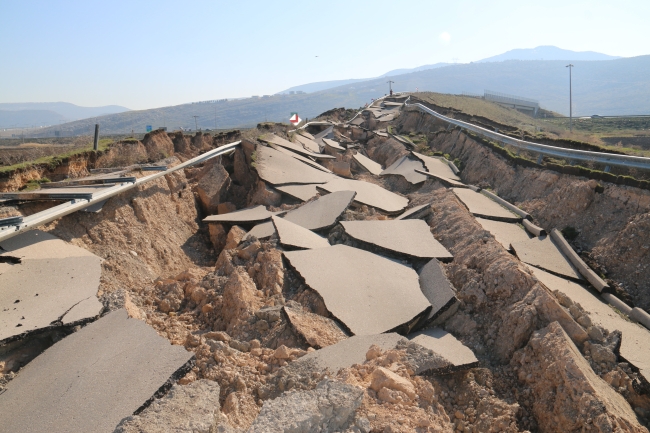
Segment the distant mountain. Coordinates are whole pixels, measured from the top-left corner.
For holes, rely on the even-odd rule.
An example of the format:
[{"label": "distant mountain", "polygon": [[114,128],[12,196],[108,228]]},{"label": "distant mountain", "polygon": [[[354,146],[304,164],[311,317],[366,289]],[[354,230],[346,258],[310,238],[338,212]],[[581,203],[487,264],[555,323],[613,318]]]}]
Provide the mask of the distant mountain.
[{"label": "distant mountain", "polygon": [[621,58],[591,51],[578,52],[559,48],[554,46],[539,46],[539,47],[528,49],[514,49],[499,55],[480,60],[474,63],[491,62],[497,62],[511,60],[557,60],[580,61],[589,61],[612,60]]},{"label": "distant mountain", "polygon": [[0,128],[36,127],[53,125],[68,120],[60,114],[50,110],[22,110],[16,111],[0,110]]},{"label": "distant mountain", "polygon": [[449,63],[440,62],[435,64],[425,65],[410,69],[396,69],[388,72],[380,76],[379,78],[393,76],[406,74],[430,69],[434,69],[442,67],[452,65]]},{"label": "distant mountain", "polygon": [[[265,120],[287,122],[291,112],[298,112],[301,118],[312,118],[323,112],[336,107],[358,108],[385,93],[385,76],[375,79],[352,83],[312,93],[240,99],[211,103],[188,104],[108,115],[97,118],[102,134],[118,134],[144,131],[147,125],[157,128],[165,125],[170,130],[182,128],[194,129],[194,115],[198,116],[199,128],[214,129],[215,123],[221,128],[250,127]],[[393,76],[393,90],[412,92],[416,90],[458,94],[464,92],[481,93],[486,89],[539,100],[543,108],[568,115],[568,74],[564,60],[543,61],[512,61],[459,64]],[[573,113],[577,116],[597,114],[604,115],[650,114],[650,55],[605,61],[573,61]],[[92,134],[94,119],[90,118],[40,130],[41,136],[53,136],[56,129],[66,136],[74,134]]]},{"label": "distant mountain", "polygon": [[[332,88],[370,80],[375,78],[365,78],[363,79],[356,79],[338,80],[310,83],[292,87],[277,93],[280,94],[286,94],[292,91],[297,92],[301,91],[307,93],[311,93],[326,90]],[[449,63],[435,63],[437,64],[425,65],[409,69],[398,69],[392,70],[376,78],[390,77],[424,70],[437,68],[450,65]]]},{"label": "distant mountain", "polygon": [[[50,103],[0,103],[0,127],[10,127],[13,125],[19,127],[36,125],[40,126],[51,125],[57,123],[61,120],[69,121],[129,111],[129,109],[125,107],[114,105],[95,107],[84,107],[69,103],[63,102],[54,102]],[[9,112],[17,112],[17,114],[9,114]]]}]

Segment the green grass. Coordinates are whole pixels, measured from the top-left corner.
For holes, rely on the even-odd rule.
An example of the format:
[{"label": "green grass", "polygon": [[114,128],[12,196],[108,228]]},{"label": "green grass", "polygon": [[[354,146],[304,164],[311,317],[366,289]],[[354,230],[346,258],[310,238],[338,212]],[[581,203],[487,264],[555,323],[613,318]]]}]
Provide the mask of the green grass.
[{"label": "green grass", "polygon": [[[91,143],[85,146],[76,148],[72,150],[56,155],[42,157],[31,161],[27,161],[4,167],[0,167],[0,174],[7,173],[17,170],[26,169],[33,166],[46,165],[51,169],[55,168],[65,160],[72,157],[93,151],[93,144]],[[114,142],[112,139],[100,139],[98,145],[98,151],[102,152],[108,149],[110,145]]]}]

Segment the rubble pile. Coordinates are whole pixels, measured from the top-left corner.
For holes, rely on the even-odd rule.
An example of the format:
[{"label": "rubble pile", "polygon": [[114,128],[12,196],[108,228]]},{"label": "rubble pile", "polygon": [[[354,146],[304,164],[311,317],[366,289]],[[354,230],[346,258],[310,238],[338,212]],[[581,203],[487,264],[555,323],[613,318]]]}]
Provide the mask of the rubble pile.
[{"label": "rubble pile", "polygon": [[[31,281],[43,290],[14,289],[0,293],[4,314],[0,319],[0,388],[1,424],[18,431],[30,423],[29,413],[40,413],[28,431],[49,431],[57,421],[69,431],[157,432],[394,432],[645,431],[650,418],[649,331],[611,308],[556,239],[532,228],[531,215],[480,192],[450,161],[427,152],[393,127],[402,115],[403,97],[382,99],[354,116],[334,110],[326,121],[315,121],[294,132],[270,123],[244,133],[241,144],[231,152],[109,200],[99,214],[76,214],[0,243],[0,281]],[[159,152],[201,152],[215,143],[174,133],[143,146],[153,157]],[[55,263],[62,275],[52,278],[37,273]],[[65,257],[53,257],[51,248],[67,252]],[[16,328],[16,320],[31,324],[29,329]],[[33,293],[58,302],[43,304]],[[63,277],[70,290],[60,297]],[[33,280],[22,270],[33,267]]]}]

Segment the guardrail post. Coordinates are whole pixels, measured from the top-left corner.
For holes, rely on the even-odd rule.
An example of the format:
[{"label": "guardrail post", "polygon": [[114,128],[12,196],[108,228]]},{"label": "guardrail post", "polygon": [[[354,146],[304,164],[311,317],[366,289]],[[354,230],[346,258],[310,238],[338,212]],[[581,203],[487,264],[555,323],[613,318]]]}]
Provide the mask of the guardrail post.
[{"label": "guardrail post", "polygon": [[608,165],[607,164],[604,170],[604,172],[609,173],[611,169],[612,168]]},{"label": "guardrail post", "polygon": [[540,154],[538,154],[537,163],[539,165],[541,165],[543,160],[543,156],[540,152]]}]

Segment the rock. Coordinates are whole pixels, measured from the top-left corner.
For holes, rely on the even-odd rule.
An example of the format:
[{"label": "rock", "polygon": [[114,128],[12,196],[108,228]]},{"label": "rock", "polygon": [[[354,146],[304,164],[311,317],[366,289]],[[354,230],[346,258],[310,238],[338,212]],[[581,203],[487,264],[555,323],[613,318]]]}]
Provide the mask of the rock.
[{"label": "rock", "polygon": [[210,239],[216,251],[221,251],[224,247],[226,245],[227,235],[226,231],[223,225],[215,223],[208,224],[209,232]]},{"label": "rock", "polygon": [[237,251],[238,257],[246,261],[250,260],[255,257],[261,248],[261,244],[259,241],[255,241],[246,246],[245,246]]},{"label": "rock", "polygon": [[343,431],[354,423],[354,415],[357,408],[361,405],[364,393],[363,389],[347,384],[326,379],[318,384],[315,390],[296,392],[288,392],[273,400],[266,401],[262,409],[249,430],[250,433],[276,433],[287,432],[298,433]]},{"label": "rock", "polygon": [[410,399],[414,399],[416,396],[414,385],[408,380],[383,367],[379,367],[372,373],[370,386],[374,391],[379,392],[382,388],[386,388],[402,392],[407,395]]},{"label": "rock", "polygon": [[617,358],[613,351],[606,347],[600,344],[592,344],[590,347],[592,360],[598,363],[606,362],[604,363],[615,363]]},{"label": "rock", "polygon": [[282,201],[282,194],[278,191],[269,186],[263,181],[259,180],[256,188],[251,197],[249,205],[279,206]]},{"label": "rock", "polygon": [[376,358],[382,355],[382,349],[378,346],[374,344],[369,348],[369,349],[366,354],[366,358],[367,360],[371,360]]},{"label": "rock", "polygon": [[516,352],[511,361],[511,365],[518,368],[519,381],[526,382],[531,389],[533,400],[533,410],[539,426],[544,426],[544,431],[562,432],[579,430],[586,426],[588,431],[599,432],[623,431],[630,432],[647,432],[645,428],[641,426],[627,401],[604,381],[595,374],[558,322],[553,322],[547,327],[533,333],[526,347]]},{"label": "rock", "polygon": [[231,183],[228,173],[221,163],[220,158],[211,158],[205,165],[199,176],[199,180],[196,189],[201,205],[208,214],[218,214],[218,207],[226,193]]},{"label": "rock", "polygon": [[261,306],[261,301],[257,294],[257,287],[244,268],[238,267],[231,273],[227,282],[224,286],[222,315],[225,323],[228,323],[229,328],[235,326],[239,321],[243,321],[256,310]]},{"label": "rock", "polygon": [[592,326],[592,322],[590,318],[586,315],[582,315],[576,320],[580,325],[586,329]]},{"label": "rock", "polygon": [[247,232],[240,227],[235,225],[230,230],[227,236],[224,248],[227,249],[232,249],[237,247]]},{"label": "rock", "polygon": [[604,329],[599,326],[592,326],[587,329],[588,337],[592,340],[599,342],[603,341],[605,337],[603,330]]},{"label": "rock", "polygon": [[331,319],[306,311],[305,312],[299,304],[295,307],[285,306],[284,310],[294,331],[299,335],[304,338],[309,345],[317,349],[338,343],[338,342],[347,338],[345,332]]},{"label": "rock", "polygon": [[233,203],[229,202],[226,202],[218,204],[217,209],[217,213],[220,214],[224,214],[236,211],[237,209],[235,205]]},{"label": "rock", "polygon": [[174,385],[167,395],[155,401],[140,414],[125,418],[115,429],[115,433],[162,433],[172,431],[176,433],[208,433],[215,422],[215,416],[219,411],[219,398],[220,388],[216,382],[203,379],[184,386]]},{"label": "rock", "polygon": [[291,355],[291,349],[288,348],[284,345],[282,345],[276,349],[273,355],[276,359],[289,359]]}]

